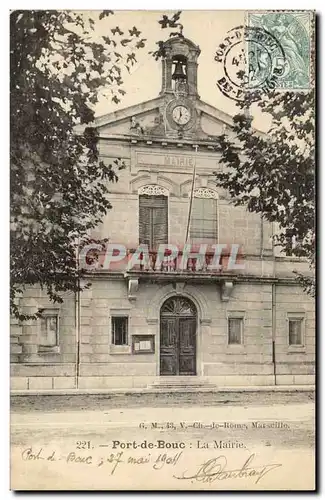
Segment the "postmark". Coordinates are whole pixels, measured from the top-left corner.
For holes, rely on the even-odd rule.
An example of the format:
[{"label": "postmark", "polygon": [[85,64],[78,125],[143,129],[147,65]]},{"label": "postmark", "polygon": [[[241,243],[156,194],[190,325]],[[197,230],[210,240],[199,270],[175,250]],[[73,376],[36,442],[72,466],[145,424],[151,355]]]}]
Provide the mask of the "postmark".
[{"label": "postmark", "polygon": [[261,27],[239,26],[229,31],[226,36],[217,48],[214,59],[218,64],[217,86],[222,93],[231,99],[236,100],[243,100],[246,91],[260,89],[267,91],[276,88],[279,78],[283,75],[285,67],[285,53],[281,45],[275,36]]},{"label": "postmark", "polygon": [[[309,90],[311,86],[311,53],[312,31],[312,21],[313,13],[309,11],[295,11],[273,12],[251,12],[247,13],[247,19],[246,23],[249,28],[261,29],[275,37],[283,49],[285,57],[284,62],[284,70],[282,74],[277,76],[276,89],[304,90]],[[248,50],[248,65],[257,65],[259,61],[259,54],[254,51]]]}]

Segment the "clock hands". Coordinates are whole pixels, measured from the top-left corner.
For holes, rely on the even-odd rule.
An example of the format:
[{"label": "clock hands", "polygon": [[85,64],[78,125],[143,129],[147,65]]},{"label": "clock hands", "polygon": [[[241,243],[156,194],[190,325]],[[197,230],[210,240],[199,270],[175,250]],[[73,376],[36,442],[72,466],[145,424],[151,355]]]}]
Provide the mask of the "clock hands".
[{"label": "clock hands", "polygon": [[177,124],[184,126],[189,121],[190,117],[190,113],[188,109],[184,106],[179,105],[175,107],[173,113],[173,118]]}]

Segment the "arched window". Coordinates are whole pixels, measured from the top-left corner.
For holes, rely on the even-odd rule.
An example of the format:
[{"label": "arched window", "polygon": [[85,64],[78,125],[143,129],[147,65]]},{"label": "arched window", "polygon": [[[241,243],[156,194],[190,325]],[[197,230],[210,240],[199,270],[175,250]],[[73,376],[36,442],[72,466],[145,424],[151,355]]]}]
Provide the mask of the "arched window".
[{"label": "arched window", "polygon": [[139,244],[147,244],[150,250],[156,250],[160,244],[168,244],[168,191],[164,188],[158,185],[147,185],[140,188],[138,192],[139,196]]},{"label": "arched window", "polygon": [[196,317],[197,313],[194,304],[188,299],[184,297],[180,296],[175,296],[177,297],[172,297],[166,300],[162,306],[160,313],[162,317],[168,317],[173,316],[171,317],[179,316],[192,317]]},{"label": "arched window", "polygon": [[176,94],[176,95],[185,94],[187,93],[188,87],[187,88],[188,77],[187,58],[183,55],[174,55],[172,62],[172,88]]},{"label": "arched window", "polygon": [[208,188],[197,188],[194,192],[190,229],[190,237],[191,243],[214,244],[218,242],[218,195],[216,191]]}]

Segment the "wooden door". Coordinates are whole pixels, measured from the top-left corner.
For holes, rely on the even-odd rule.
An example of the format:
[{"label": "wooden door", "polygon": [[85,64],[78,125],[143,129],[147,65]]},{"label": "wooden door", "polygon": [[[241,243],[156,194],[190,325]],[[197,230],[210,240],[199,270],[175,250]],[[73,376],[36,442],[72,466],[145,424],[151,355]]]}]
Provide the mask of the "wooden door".
[{"label": "wooden door", "polygon": [[178,375],[178,337],[177,318],[162,318],[160,327],[161,331],[160,338],[160,375]]},{"label": "wooden door", "polygon": [[196,375],[196,318],[179,318],[178,320],[179,346],[178,359],[179,375]]},{"label": "wooden door", "polygon": [[168,300],[163,306],[161,311],[160,332],[160,375],[196,375],[196,311],[194,305],[187,300],[181,297],[177,297]]}]

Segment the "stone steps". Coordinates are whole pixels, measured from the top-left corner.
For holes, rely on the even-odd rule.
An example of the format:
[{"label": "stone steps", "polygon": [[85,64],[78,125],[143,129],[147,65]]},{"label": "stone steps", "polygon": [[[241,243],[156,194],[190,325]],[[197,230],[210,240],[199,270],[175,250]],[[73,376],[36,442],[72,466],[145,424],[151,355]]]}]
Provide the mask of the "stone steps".
[{"label": "stone steps", "polygon": [[169,377],[162,377],[147,387],[149,388],[161,390],[192,390],[215,388],[215,384],[208,383],[203,380],[198,379],[197,377],[183,376],[178,377],[173,376]]}]

